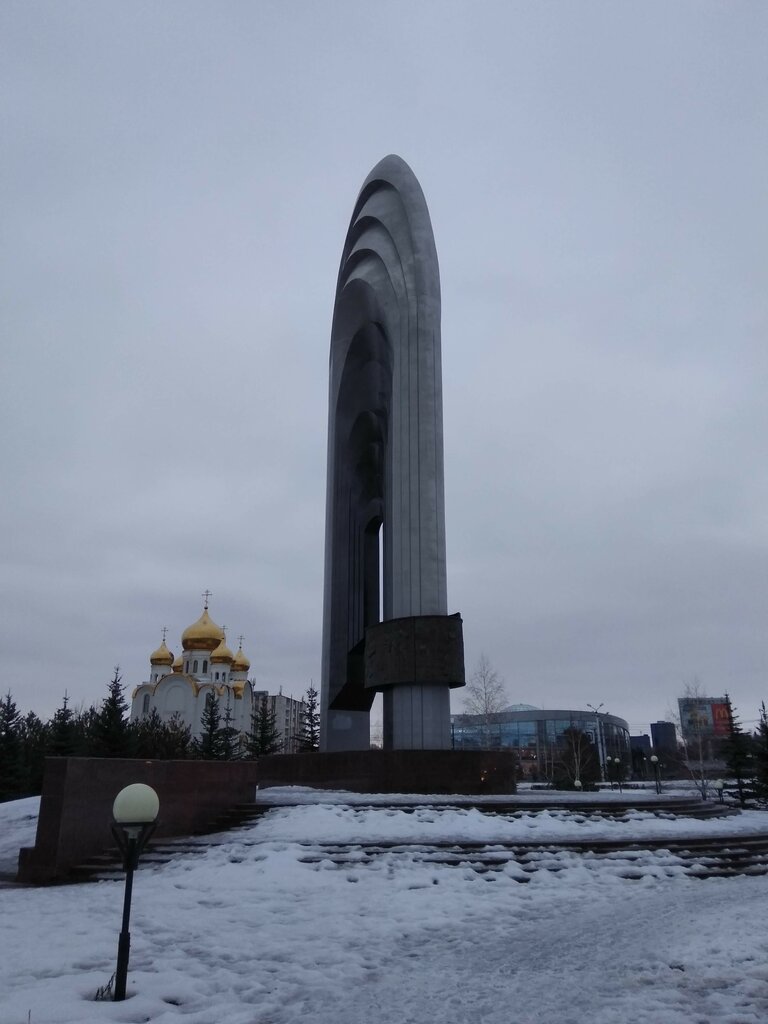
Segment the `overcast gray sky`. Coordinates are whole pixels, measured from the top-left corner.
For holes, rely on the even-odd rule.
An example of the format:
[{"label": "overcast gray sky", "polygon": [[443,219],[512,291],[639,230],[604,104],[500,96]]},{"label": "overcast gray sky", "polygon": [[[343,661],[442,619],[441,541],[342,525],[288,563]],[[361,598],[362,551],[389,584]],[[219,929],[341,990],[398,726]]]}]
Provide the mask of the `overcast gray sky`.
[{"label": "overcast gray sky", "polygon": [[50,715],[67,689],[75,703],[100,701],[116,663],[130,688],[144,678],[164,624],[174,652],[210,588],[212,617],[244,640],[258,684],[298,695],[320,674],[328,347],[336,273],[353,200],[369,168],[390,151],[408,160],[426,192],[441,266],[449,608],[463,614],[468,667],[484,652],[506,681],[510,701],[573,709],[597,703],[646,731],[694,676],[713,695],[728,690],[747,721],[768,694],[768,547],[766,239],[768,235],[768,6],[761,2],[365,2],[4,2],[0,5],[2,441],[2,683],[22,709]]}]

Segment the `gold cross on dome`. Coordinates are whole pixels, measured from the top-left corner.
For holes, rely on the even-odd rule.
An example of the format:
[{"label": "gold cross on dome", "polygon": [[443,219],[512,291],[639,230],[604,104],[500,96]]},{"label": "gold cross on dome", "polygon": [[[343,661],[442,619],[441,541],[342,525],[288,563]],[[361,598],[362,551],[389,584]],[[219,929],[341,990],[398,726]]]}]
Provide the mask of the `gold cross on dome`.
[{"label": "gold cross on dome", "polygon": [[209,599],[212,595],[210,591],[206,589],[206,591],[202,594],[205,602],[204,607],[207,611],[208,607]]}]

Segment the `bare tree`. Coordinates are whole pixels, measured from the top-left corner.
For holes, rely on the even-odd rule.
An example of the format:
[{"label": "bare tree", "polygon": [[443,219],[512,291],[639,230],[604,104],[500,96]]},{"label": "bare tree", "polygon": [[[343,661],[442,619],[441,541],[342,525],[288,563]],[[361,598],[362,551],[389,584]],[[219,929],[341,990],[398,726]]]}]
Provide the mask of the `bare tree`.
[{"label": "bare tree", "polygon": [[553,780],[556,786],[564,782],[571,787],[575,784],[593,783],[600,780],[599,760],[596,749],[585,733],[572,725],[563,732],[558,751],[560,759],[553,764]]},{"label": "bare tree", "polygon": [[[707,801],[709,782],[706,774],[705,757],[711,736],[711,730],[705,715],[694,706],[690,712],[686,724],[680,716],[675,716],[685,749],[685,766],[703,801]],[[698,677],[695,677],[684,686],[684,699],[704,703],[703,691]]]},{"label": "bare tree", "polygon": [[373,749],[383,749],[383,723],[381,718],[378,717],[372,721],[370,727],[370,747]]},{"label": "bare tree", "polygon": [[504,683],[485,654],[481,654],[464,692],[464,707],[465,713],[480,717],[483,728],[484,746],[491,746],[491,733],[492,717],[502,711],[508,702]]}]

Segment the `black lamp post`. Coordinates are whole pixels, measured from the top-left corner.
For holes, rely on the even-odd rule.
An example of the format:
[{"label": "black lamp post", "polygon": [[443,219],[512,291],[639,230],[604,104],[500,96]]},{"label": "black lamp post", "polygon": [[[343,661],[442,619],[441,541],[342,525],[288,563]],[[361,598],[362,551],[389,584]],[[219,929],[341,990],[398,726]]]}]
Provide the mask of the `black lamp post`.
[{"label": "black lamp post", "polygon": [[658,796],[661,792],[660,769],[658,756],[654,754],[650,759],[652,763],[654,771],[656,791]]},{"label": "black lamp post", "polygon": [[724,782],[722,779],[718,779],[712,784],[717,793],[719,802],[722,803],[724,802],[723,794],[724,786]]},{"label": "black lamp post", "polygon": [[620,757],[615,757],[614,760],[617,783],[618,783],[619,792],[623,793],[622,785],[623,769],[623,763]]},{"label": "black lamp post", "polygon": [[605,745],[604,736],[600,711],[604,704],[602,701],[597,707],[588,703],[586,707],[593,712],[595,717],[598,761],[600,762],[601,776],[601,781],[605,781],[607,775],[603,761],[605,757]]},{"label": "black lamp post", "polygon": [[143,848],[156,827],[156,820],[159,808],[159,799],[153,788],[138,782],[122,789],[114,801],[112,833],[123,856],[126,879],[121,932],[119,938],[117,965],[115,977],[114,1001],[125,1000],[130,944],[130,934],[129,930],[133,875]]}]

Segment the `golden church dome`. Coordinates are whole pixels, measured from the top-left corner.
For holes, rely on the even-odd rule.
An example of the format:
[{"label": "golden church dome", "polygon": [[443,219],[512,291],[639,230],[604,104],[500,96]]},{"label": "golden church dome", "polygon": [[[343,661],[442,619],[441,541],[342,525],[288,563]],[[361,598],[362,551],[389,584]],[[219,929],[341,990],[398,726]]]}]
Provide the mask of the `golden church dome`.
[{"label": "golden church dome", "polygon": [[223,638],[216,648],[211,652],[211,663],[233,663],[234,657],[231,651],[226,644],[225,638],[224,640]]},{"label": "golden church dome", "polygon": [[183,669],[183,660],[180,654],[174,659],[172,667],[172,671],[175,673],[181,673]]},{"label": "golden church dome", "polygon": [[250,667],[250,662],[242,650],[242,643],[234,657],[232,665],[233,671],[238,672],[243,671],[247,672]]},{"label": "golden church dome", "polygon": [[214,651],[225,638],[223,630],[211,620],[206,605],[200,618],[182,633],[182,646],[184,651]]},{"label": "golden church dome", "polygon": [[166,645],[164,638],[161,644],[150,656],[150,661],[151,665],[162,665],[171,666],[174,660],[173,655]]}]

